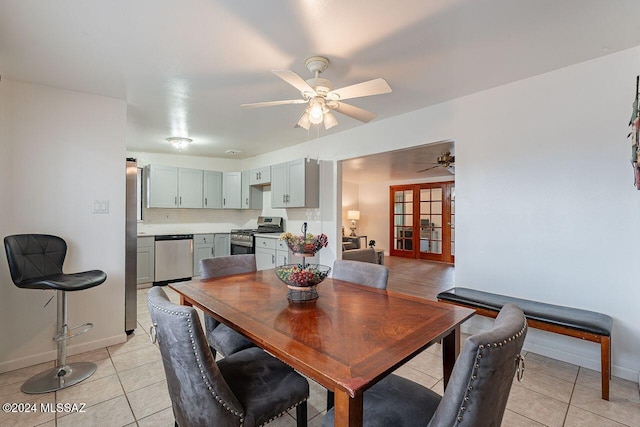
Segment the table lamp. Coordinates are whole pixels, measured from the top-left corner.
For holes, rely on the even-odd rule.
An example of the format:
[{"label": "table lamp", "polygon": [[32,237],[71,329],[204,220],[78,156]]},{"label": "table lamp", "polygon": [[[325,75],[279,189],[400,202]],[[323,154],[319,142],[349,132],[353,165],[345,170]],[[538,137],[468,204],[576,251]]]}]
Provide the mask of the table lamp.
[{"label": "table lamp", "polygon": [[352,221],[351,222],[351,227],[350,225],[351,232],[350,237],[356,237],[356,232],[355,234],[356,228],[356,220],[360,220],[360,211],[356,210],[348,210],[347,214],[347,218]]}]

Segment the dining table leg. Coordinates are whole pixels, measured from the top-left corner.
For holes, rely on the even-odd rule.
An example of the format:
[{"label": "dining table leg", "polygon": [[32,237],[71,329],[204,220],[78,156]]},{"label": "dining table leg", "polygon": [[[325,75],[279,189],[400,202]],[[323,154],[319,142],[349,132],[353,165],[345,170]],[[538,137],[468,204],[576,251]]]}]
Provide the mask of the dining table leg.
[{"label": "dining table leg", "polygon": [[355,397],[351,398],[349,394],[343,391],[336,390],[334,400],[335,404],[334,423],[335,426],[347,426],[351,427],[355,426],[359,427],[363,425],[363,396],[362,392],[357,393]]},{"label": "dining table leg", "polygon": [[442,344],[443,357],[444,387],[446,388],[453,370],[455,362],[460,352],[460,327],[456,326],[447,336],[444,337]]}]

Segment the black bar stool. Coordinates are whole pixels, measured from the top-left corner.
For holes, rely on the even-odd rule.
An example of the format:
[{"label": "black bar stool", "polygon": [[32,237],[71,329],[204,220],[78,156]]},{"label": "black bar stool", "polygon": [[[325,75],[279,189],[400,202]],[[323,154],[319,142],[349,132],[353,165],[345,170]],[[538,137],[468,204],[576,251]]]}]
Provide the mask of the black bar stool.
[{"label": "black bar stool", "polygon": [[66,363],[67,349],[67,340],[88,331],[94,326],[91,322],[72,328],[67,327],[67,292],[83,290],[99,285],[106,280],[106,274],[100,270],[94,270],[70,274],[63,274],[62,269],[67,249],[66,242],[60,237],[42,234],[21,234],[4,237],[4,244],[12,280],[17,287],[28,289],[48,289],[57,291],[57,333],[52,339],[57,342],[57,358],[56,367],[40,373],[27,380],[20,389],[25,393],[32,394],[53,392],[74,385],[91,376],[96,371],[96,365],[90,362]]}]

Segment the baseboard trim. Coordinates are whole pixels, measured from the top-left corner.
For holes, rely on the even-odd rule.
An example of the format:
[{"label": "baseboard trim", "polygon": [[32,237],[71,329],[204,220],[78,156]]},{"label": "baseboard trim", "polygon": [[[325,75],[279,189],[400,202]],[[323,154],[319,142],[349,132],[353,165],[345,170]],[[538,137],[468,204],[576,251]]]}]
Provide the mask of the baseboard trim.
[{"label": "baseboard trim", "polygon": [[[57,354],[56,349],[8,361],[0,362],[0,373],[7,372],[46,362],[55,361]],[[124,332],[118,335],[84,343],[73,345],[68,345],[67,352],[69,356],[95,350],[117,344],[126,342],[128,336]]]}]

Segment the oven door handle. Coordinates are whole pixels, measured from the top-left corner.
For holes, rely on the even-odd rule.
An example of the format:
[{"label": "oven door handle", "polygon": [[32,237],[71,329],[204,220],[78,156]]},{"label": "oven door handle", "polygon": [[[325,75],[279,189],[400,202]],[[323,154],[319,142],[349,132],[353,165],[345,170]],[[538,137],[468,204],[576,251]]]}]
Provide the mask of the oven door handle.
[{"label": "oven door handle", "polygon": [[231,241],[230,243],[233,247],[233,245],[247,247],[253,247],[253,245],[251,242],[237,241]]}]

